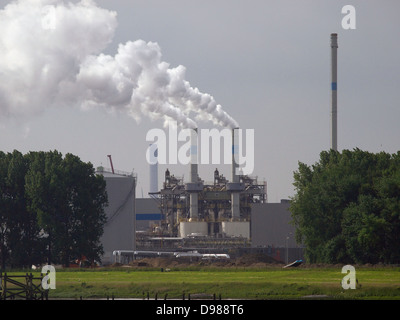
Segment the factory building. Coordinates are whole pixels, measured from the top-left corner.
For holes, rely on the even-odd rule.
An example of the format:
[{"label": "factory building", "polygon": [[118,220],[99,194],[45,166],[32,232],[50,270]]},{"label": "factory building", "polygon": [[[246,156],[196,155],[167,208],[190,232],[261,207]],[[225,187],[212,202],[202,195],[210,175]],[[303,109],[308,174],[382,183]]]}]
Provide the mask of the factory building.
[{"label": "factory building", "polygon": [[283,199],[278,203],[271,203],[255,204],[252,206],[251,221],[251,246],[254,248],[265,248],[267,253],[278,260],[286,262],[303,259],[304,246],[296,243],[295,236],[295,227],[291,224],[292,218],[289,210],[290,204],[289,200]]},{"label": "factory building", "polygon": [[153,194],[159,201],[164,220],[162,227],[162,232],[171,236],[178,236],[182,238],[197,236],[216,238],[242,238],[250,241],[250,229],[251,207],[252,203],[266,203],[266,182],[259,183],[256,178],[239,174],[236,156],[239,152],[238,147],[238,128],[233,128],[231,132],[232,153],[231,162],[231,177],[230,181],[220,174],[217,168],[214,173],[214,182],[206,183],[198,176],[197,129],[192,130],[191,145],[190,151],[191,155],[189,181],[185,183],[181,180],[176,178],[167,169],[165,173],[165,181],[160,192]]},{"label": "factory building", "polygon": [[[114,171],[110,156],[111,170],[99,167],[96,174],[102,174],[106,182],[109,203],[106,210],[107,221],[101,241],[104,249],[103,264],[113,263],[115,252],[129,254],[140,251],[149,253],[167,251],[201,250],[206,253],[221,252],[246,252],[260,250],[283,261],[293,257],[297,259],[302,258],[302,251],[294,241],[294,229],[290,222],[289,202],[267,203],[267,185],[265,181],[259,181],[256,177],[240,174],[234,155],[238,152],[237,141],[237,130],[232,128],[232,155],[231,176],[230,181],[215,169],[213,182],[206,182],[198,176],[197,151],[197,139],[191,139],[191,152],[190,173],[188,182],[176,177],[167,169],[164,175],[164,181],[160,190],[154,191],[158,185],[156,167],[151,165],[150,172],[151,186],[150,198],[136,200],[136,175]],[[151,151],[156,157],[158,148],[154,146]]]},{"label": "factory building", "polygon": [[197,216],[195,221],[191,216],[190,194],[182,180],[177,178],[166,169],[163,187],[160,191],[151,193],[151,198],[135,198],[136,178],[133,174],[119,172],[101,167],[97,169],[97,174],[102,174],[106,182],[109,204],[105,209],[107,220],[101,240],[104,248],[103,265],[115,262],[115,251],[132,252],[136,250],[157,251],[174,251],[197,250],[204,252],[231,252],[236,249],[242,252],[264,252],[284,262],[302,258],[302,248],[296,245],[294,238],[294,228],[290,223],[289,201],[283,200],[279,203],[267,203],[266,183],[246,176],[239,176],[239,183],[243,186],[239,194],[239,214],[233,220],[231,204],[232,198],[227,179],[215,170],[213,183],[200,182],[202,187],[197,192],[198,199]]},{"label": "factory building", "polygon": [[[152,194],[154,200],[158,202],[160,210],[163,216],[163,220],[160,226],[160,232],[165,236],[186,238],[193,237],[228,238],[242,238],[248,242],[250,238],[251,206],[256,203],[266,203],[266,183],[248,176],[238,176],[237,189],[215,168],[213,182],[206,183],[196,175],[196,182],[184,183],[181,179],[177,178],[167,169],[165,173],[165,180],[160,191]],[[237,213],[232,205],[237,201]],[[233,199],[233,194],[237,194],[237,200]],[[196,201],[195,206],[192,201]]]}]

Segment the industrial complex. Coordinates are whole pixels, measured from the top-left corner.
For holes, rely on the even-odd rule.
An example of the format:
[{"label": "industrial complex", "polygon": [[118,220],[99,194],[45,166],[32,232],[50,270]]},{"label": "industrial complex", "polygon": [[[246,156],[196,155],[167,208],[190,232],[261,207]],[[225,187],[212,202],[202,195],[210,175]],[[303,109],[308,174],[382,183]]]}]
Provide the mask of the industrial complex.
[{"label": "industrial complex", "polygon": [[[239,204],[240,216],[233,219],[231,213],[231,191],[226,186],[227,182],[225,178],[217,181],[213,185],[204,184],[198,192],[198,214],[196,220],[190,217],[190,195],[183,181],[177,179],[167,171],[162,189],[148,198],[135,198],[136,175],[113,171],[103,167],[99,167],[96,174],[102,174],[106,182],[109,202],[106,212],[108,220],[105,226],[102,241],[104,252],[102,264],[110,264],[117,262],[128,262],[136,256],[156,256],[169,253],[182,253],[193,252],[203,254],[213,253],[235,255],[254,252],[267,254],[279,261],[285,262],[303,258],[303,248],[296,244],[294,237],[295,229],[290,223],[289,200],[283,200],[279,203],[267,203],[266,198],[265,183],[259,184],[256,180],[243,176],[243,189],[239,193]],[[221,178],[216,169],[215,178]]]},{"label": "industrial complex", "polygon": [[[107,221],[102,239],[104,251],[103,264],[110,264],[115,262],[126,263],[138,257],[168,255],[196,257],[210,255],[227,257],[254,252],[267,254],[279,261],[286,262],[290,260],[302,258],[302,247],[295,244],[294,228],[290,223],[289,200],[283,200],[279,203],[267,203],[267,183],[251,176],[238,174],[238,167],[234,155],[237,147],[234,143],[236,130],[232,128],[232,174],[229,180],[215,169],[213,182],[205,183],[198,174],[198,164],[193,160],[190,164],[190,177],[188,182],[176,177],[166,168],[161,190],[157,190],[158,182],[158,168],[156,164],[150,164],[150,175],[151,191],[148,198],[136,198],[137,175],[131,173],[121,172],[101,167],[97,168],[97,174],[102,174],[106,182],[109,204],[106,209]],[[191,150],[197,150],[196,145],[192,145]],[[152,148],[155,153],[158,149]]]},{"label": "industrial complex", "polygon": [[[295,230],[291,222],[291,215],[289,211],[289,200],[282,199],[280,203],[268,203],[267,198],[267,182],[241,173],[235,154],[239,154],[238,137],[238,128],[232,128],[231,140],[232,144],[231,175],[229,179],[220,174],[218,168],[215,169],[213,182],[207,183],[198,175],[197,129],[193,129],[194,134],[190,140],[190,167],[189,182],[177,177],[167,169],[164,174],[162,189],[158,188],[158,168],[157,161],[152,161],[149,174],[150,190],[148,198],[136,198],[137,177],[131,173],[116,172],[113,167],[110,155],[111,169],[99,167],[96,173],[103,175],[106,182],[109,204],[106,210],[107,219],[102,240],[104,250],[103,263],[128,262],[136,257],[169,255],[182,256],[197,256],[217,254],[227,257],[251,252],[264,253],[279,261],[286,262],[303,258],[303,246],[295,242]],[[337,34],[332,32],[330,45],[331,51],[331,148],[337,151]],[[157,159],[158,153],[157,144],[150,145],[151,158]]]}]

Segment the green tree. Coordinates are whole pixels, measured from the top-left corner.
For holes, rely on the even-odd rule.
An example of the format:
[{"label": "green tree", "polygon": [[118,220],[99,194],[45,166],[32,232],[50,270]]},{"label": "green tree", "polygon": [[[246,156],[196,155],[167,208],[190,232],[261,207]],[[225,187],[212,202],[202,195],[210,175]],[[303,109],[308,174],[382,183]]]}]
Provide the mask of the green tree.
[{"label": "green tree", "polygon": [[389,223],[380,215],[383,208],[381,199],[378,199],[370,195],[361,195],[356,203],[352,203],[345,210],[342,224],[343,228],[343,234],[346,240],[347,251],[354,262],[359,263],[373,263],[384,262],[383,249],[385,246],[385,233]]},{"label": "green tree", "polygon": [[92,259],[98,259],[102,253],[102,248],[100,240],[106,218],[104,212],[104,207],[107,203],[107,197],[105,189],[105,183],[103,177],[95,175],[93,166],[89,163],[85,163],[72,154],[67,154],[64,159],[61,153],[54,151],[46,153],[42,152],[30,154],[32,161],[26,177],[25,187],[30,211],[37,213],[38,223],[43,232],[47,246],[46,250],[48,263],[57,262],[68,266],[71,259],[79,258],[83,255]]},{"label": "green tree", "polygon": [[36,234],[36,218],[27,211],[25,196],[25,175],[27,168],[27,163],[25,157],[19,152],[15,150],[9,154],[0,153],[0,193],[1,191],[0,206],[0,245],[2,268],[5,268],[6,262],[12,266],[30,266],[33,261],[35,256],[33,250],[35,248]]},{"label": "green tree", "polygon": [[344,213],[344,218],[342,223],[343,231],[346,237],[348,251],[353,260],[358,263],[376,263],[378,262],[391,263],[400,261],[400,249],[398,244],[400,243],[400,160],[400,152],[390,158],[390,163],[382,166],[383,161],[378,161],[377,163],[382,172],[375,181],[373,188],[374,191],[367,195],[361,194],[356,203],[351,203]]},{"label": "green tree", "polygon": [[105,191],[105,182],[102,176],[96,175],[93,167],[91,163],[84,163],[78,157],[68,153],[63,160],[63,172],[65,189],[66,209],[66,214],[64,218],[65,226],[64,232],[65,236],[68,240],[64,243],[69,244],[60,251],[64,253],[63,261],[67,265],[70,258],[84,256],[90,260],[99,260],[103,253],[103,249],[100,242],[100,238],[103,232],[103,227],[106,221],[106,216],[104,212],[104,207],[107,203],[107,195]]},{"label": "green tree", "polygon": [[0,251],[1,269],[5,269],[7,260],[10,254],[9,241],[8,239],[10,235],[10,222],[9,197],[7,182],[7,178],[9,162],[9,158],[4,152],[0,152]]},{"label": "green tree", "polygon": [[52,152],[33,152],[29,154],[30,164],[25,181],[25,186],[29,211],[36,214],[38,224],[41,229],[42,239],[46,242],[47,263],[53,263],[53,258],[52,253],[57,251],[57,236],[53,240],[53,236],[57,235],[58,221],[60,215],[62,199],[62,187],[61,182],[62,176],[60,170],[61,169],[62,155],[56,151]]},{"label": "green tree", "polygon": [[14,150],[9,156],[10,159],[8,168],[7,181],[9,195],[9,213],[10,217],[9,221],[10,225],[10,230],[9,245],[12,250],[10,258],[11,265],[20,266],[29,266],[37,262],[38,257],[38,253],[36,249],[37,237],[38,230],[36,220],[36,216],[27,210],[25,192],[25,177],[28,165],[27,160],[19,151]]},{"label": "green tree", "polygon": [[399,154],[391,155],[382,152],[374,154],[356,149],[352,151],[345,150],[341,153],[332,150],[321,152],[319,162],[311,166],[299,162],[299,169],[294,174],[294,184],[296,193],[291,202],[291,211],[296,230],[297,241],[306,244],[306,257],[311,262],[343,263],[356,262],[391,262],[399,258],[393,241],[399,240],[399,204],[400,194]]}]

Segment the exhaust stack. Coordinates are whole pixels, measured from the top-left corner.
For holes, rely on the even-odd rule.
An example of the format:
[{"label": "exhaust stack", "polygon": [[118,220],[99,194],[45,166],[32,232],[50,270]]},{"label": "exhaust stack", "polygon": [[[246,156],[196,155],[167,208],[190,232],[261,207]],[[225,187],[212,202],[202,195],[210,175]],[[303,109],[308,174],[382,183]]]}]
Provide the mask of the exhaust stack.
[{"label": "exhaust stack", "polygon": [[149,167],[150,175],[149,173],[150,180],[150,184],[149,193],[157,193],[158,191],[158,148],[156,144],[151,144],[150,147],[150,155],[152,162],[149,166]]},{"label": "exhaust stack", "polygon": [[191,141],[190,156],[191,154],[190,173],[190,183],[194,183],[198,182],[198,150],[197,134],[198,130],[197,128],[191,131],[191,138],[190,136]]},{"label": "exhaust stack", "polygon": [[338,46],[337,37],[337,33],[332,33],[331,36],[331,149],[337,151],[337,52]]},{"label": "exhaust stack", "polygon": [[231,183],[229,183],[227,187],[231,192],[231,217],[232,221],[239,220],[240,218],[240,192],[243,188],[239,178],[238,169],[239,167],[236,161],[239,153],[239,148],[238,144],[239,142],[239,138],[238,134],[239,132],[239,128],[233,128],[232,131],[232,162]]},{"label": "exhaust stack", "polygon": [[238,132],[239,128],[236,128],[232,129],[232,166],[231,171],[232,169],[231,176],[231,181],[234,183],[239,183],[239,175],[237,174],[238,166],[237,161],[236,163],[236,158],[238,154],[239,150],[238,143],[239,142],[238,137]]},{"label": "exhaust stack", "polygon": [[198,221],[198,193],[203,190],[203,184],[200,180],[198,174],[198,141],[197,128],[192,130],[191,135],[191,146],[190,151],[191,155],[190,172],[190,182],[186,184],[186,189],[189,193],[190,205],[190,221]]}]

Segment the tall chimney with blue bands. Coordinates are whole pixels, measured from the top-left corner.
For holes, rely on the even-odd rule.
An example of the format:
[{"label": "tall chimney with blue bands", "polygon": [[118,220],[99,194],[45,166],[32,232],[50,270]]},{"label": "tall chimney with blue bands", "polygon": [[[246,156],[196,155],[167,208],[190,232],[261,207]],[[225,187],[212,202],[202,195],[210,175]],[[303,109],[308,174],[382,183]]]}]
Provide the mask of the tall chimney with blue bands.
[{"label": "tall chimney with blue bands", "polygon": [[337,151],[337,52],[338,46],[337,37],[337,33],[332,33],[331,36],[331,149]]}]

